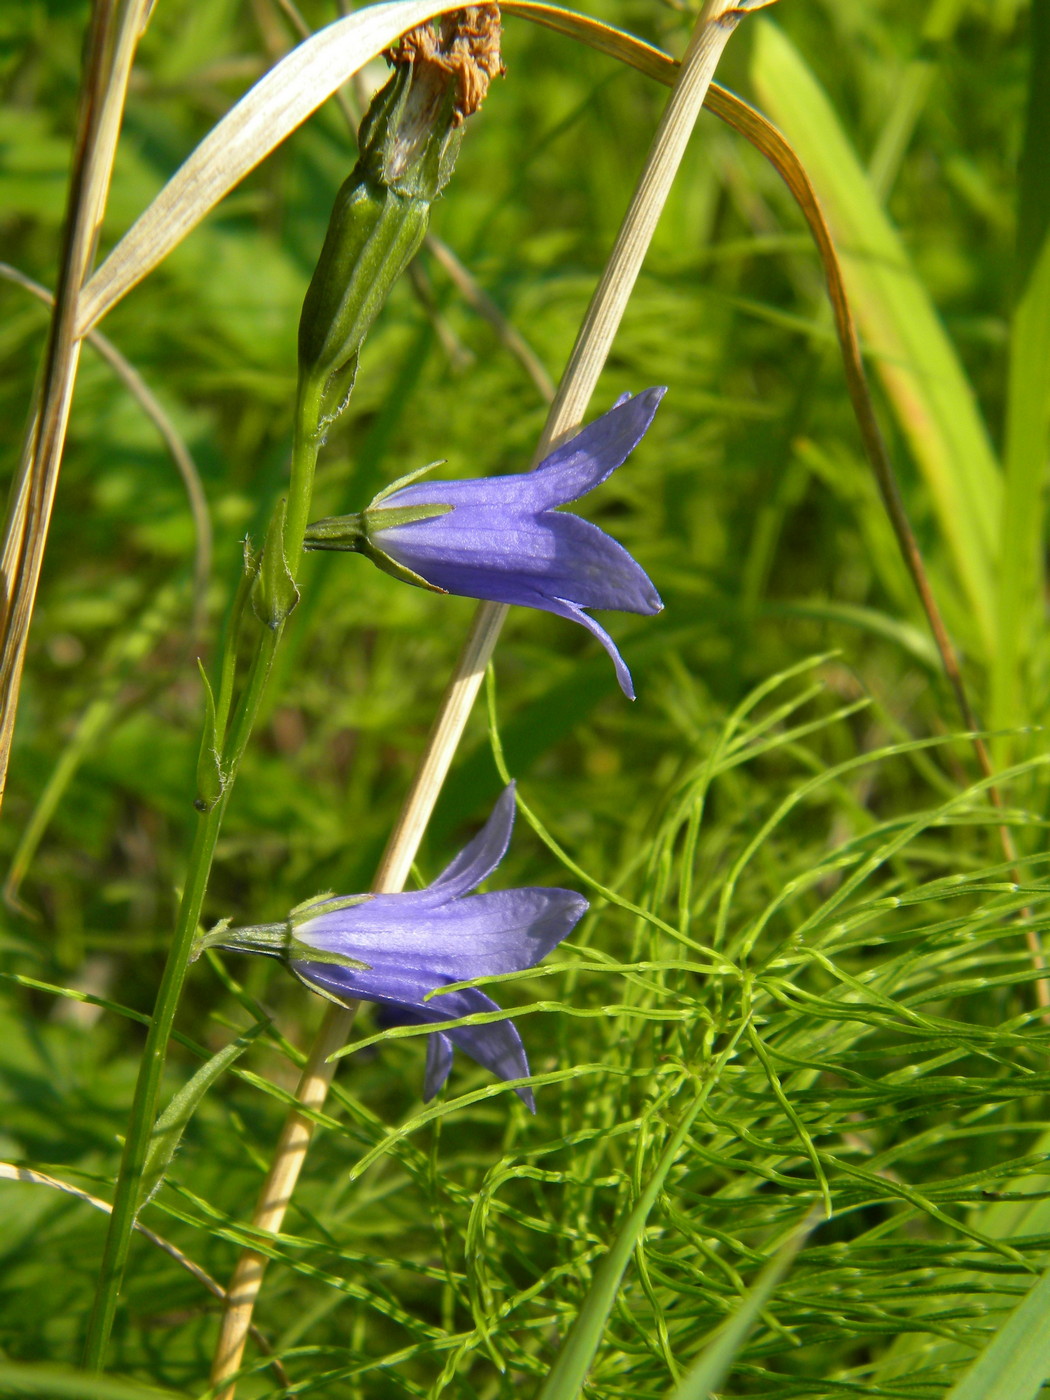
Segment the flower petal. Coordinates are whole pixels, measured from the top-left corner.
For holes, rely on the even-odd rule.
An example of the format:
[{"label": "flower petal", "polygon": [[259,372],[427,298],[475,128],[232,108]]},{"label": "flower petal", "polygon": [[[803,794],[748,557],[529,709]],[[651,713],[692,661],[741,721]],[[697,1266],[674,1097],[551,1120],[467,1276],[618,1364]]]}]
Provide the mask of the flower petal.
[{"label": "flower petal", "polygon": [[572,601],[565,599],[550,599],[542,605],[546,610],[579,623],[595,636],[612,659],[620,687],[626,697],[632,701],[636,698],[632,677],[612,638],[596,620],[583,611]]},{"label": "flower petal", "polygon": [[[620,544],[596,526],[568,512],[546,511],[534,517],[516,516],[503,509],[486,506],[452,511],[447,515],[375,532],[376,543],[398,562],[449,593],[506,602],[523,602],[532,590],[544,597],[568,597],[582,607],[609,608],[652,615],[663,607],[657,591],[643,569]],[[543,606],[530,599],[525,606]]]},{"label": "flower petal", "polygon": [[547,574],[544,590],[551,596],[562,598],[571,597],[579,607],[609,609],[652,615],[662,610],[663,604],[652,582],[644,570],[624,547],[594,524],[568,512],[547,512],[540,518],[557,543],[555,557]]},{"label": "flower petal", "polygon": [[[437,1024],[481,1012],[500,1010],[498,1004],[476,988],[465,988],[443,994],[427,1002],[416,1001],[410,982],[402,983],[405,999],[395,993],[396,979],[388,978],[385,985],[391,994],[362,990],[351,984],[361,973],[331,964],[295,962],[292,967],[300,978],[338,1000],[349,1001],[360,999],[372,1000],[388,1008],[387,1024]],[[508,1019],[482,1025],[455,1027],[438,1033],[504,1080],[528,1076],[529,1067],[522,1039],[512,1021]],[[431,1086],[430,1071],[444,1065],[443,1047],[431,1052],[428,1045],[427,1089]],[[535,1111],[532,1091],[524,1087],[515,1090],[531,1111]],[[434,1086],[434,1093],[440,1086],[442,1080]]]},{"label": "flower petal", "polygon": [[[480,1025],[455,1027],[443,1033],[458,1048],[499,1078],[509,1080],[527,1077],[530,1072],[527,1056],[520,1034],[512,1021],[508,1019]],[[498,1005],[478,989],[463,989],[435,999],[438,1004],[447,1003],[447,1013],[457,1018],[483,1011],[499,1010]],[[531,1112],[535,1112],[534,1096],[530,1088],[521,1085],[515,1091]]]},{"label": "flower petal", "polygon": [[515,818],[515,786],[512,782],[506,786],[482,829],[428,887],[431,892],[440,891],[444,898],[452,898],[467,894],[484,881],[496,868],[507,850]]},{"label": "flower petal", "polygon": [[316,917],[295,929],[298,940],[322,952],[341,954],[369,965],[365,969],[303,961],[314,981],[317,968],[325,966],[340,989],[335,995],[418,1002],[442,984],[525,970],[537,964],[569,933],[589,906],[583,896],[561,888],[527,887],[458,898],[435,906],[422,902],[429,891],[399,895],[379,895],[366,903]]},{"label": "flower petal", "polygon": [[361,911],[357,918],[345,917],[347,910],[340,896],[326,896],[310,904],[298,907],[300,916],[316,910],[314,916],[297,925],[297,936],[307,935],[301,940],[328,951],[344,951],[332,941],[356,928],[364,932],[377,929],[383,930],[472,890],[495,870],[506,851],[512,831],[515,811],[513,782],[505,788],[483,828],[426,890],[363,896],[360,904],[348,906]]},{"label": "flower petal", "polygon": [[624,462],[649,429],[667,386],[652,387],[633,397],[620,397],[615,406],[551,452],[529,476],[532,487],[532,499],[536,509],[545,509],[577,499],[601,483]]},{"label": "flower petal", "polygon": [[602,482],[621,465],[648,430],[666,387],[653,387],[636,396],[621,396],[615,406],[553,451],[535,470],[508,475],[452,481],[420,482],[397,491],[382,503],[389,508],[423,504],[450,504],[454,506],[491,506],[514,512],[535,513],[574,500]]},{"label": "flower petal", "polygon": [[427,1037],[427,1051],[423,1098],[425,1103],[433,1099],[447,1081],[452,1065],[454,1052],[452,1043],[446,1035],[440,1032],[435,1032]]}]

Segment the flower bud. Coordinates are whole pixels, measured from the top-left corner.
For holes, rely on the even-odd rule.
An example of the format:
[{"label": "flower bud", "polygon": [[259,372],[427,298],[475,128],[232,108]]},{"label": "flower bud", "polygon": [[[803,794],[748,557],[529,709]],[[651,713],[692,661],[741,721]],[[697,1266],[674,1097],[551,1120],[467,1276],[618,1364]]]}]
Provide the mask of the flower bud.
[{"label": "flower bud", "polygon": [[306,295],[299,330],[299,369],[302,386],[310,385],[319,396],[318,431],[326,429],[343,412],[353,386],[361,343],[393,286],[418,249],[427,229],[431,203],[450,178],[460,143],[462,117],[479,106],[490,76],[500,71],[498,11],[495,6],[472,7],[442,20],[440,33],[425,25],[402,39],[394,59],[398,69],[373,101],[359,131],[359,160],[338,193],[318,265]]}]

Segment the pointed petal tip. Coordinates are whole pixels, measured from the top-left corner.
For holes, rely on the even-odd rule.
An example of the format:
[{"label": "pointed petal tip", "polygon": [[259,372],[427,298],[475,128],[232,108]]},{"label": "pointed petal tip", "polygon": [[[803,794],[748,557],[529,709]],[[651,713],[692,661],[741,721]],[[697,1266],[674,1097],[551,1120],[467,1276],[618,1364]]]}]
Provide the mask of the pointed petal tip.
[{"label": "pointed petal tip", "polygon": [[452,1043],[444,1033],[437,1031],[427,1037],[427,1049],[423,1096],[424,1103],[429,1103],[437,1094],[447,1081],[452,1065],[454,1052]]},{"label": "pointed petal tip", "polygon": [[624,402],[635,402],[646,410],[647,419],[643,434],[647,431],[663,398],[667,392],[667,386],[656,385],[646,389],[633,396],[624,396]]},{"label": "pointed petal tip", "polygon": [[535,1098],[532,1089],[526,1085],[515,1088],[515,1092],[528,1110],[534,1117],[536,1113]]},{"label": "pointed petal tip", "polygon": [[497,800],[483,828],[427,888],[432,892],[440,892],[445,899],[457,898],[467,894],[485,880],[497,867],[508,847],[516,814],[515,797],[515,785],[512,780],[504,789]]}]

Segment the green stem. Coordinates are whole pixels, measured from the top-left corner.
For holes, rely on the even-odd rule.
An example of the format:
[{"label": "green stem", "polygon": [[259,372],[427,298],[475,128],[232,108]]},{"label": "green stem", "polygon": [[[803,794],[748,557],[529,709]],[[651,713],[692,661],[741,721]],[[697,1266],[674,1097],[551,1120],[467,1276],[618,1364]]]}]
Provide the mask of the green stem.
[{"label": "green stem", "polygon": [[[168,1044],[199,925],[217,842],[231,789],[261,707],[284,624],[273,628],[259,624],[249,675],[226,734],[224,712],[219,719],[221,729],[215,740],[222,748],[223,790],[213,806],[199,817],[189,858],[187,876],[176,927],[159,988],[137,1080],[102,1260],[83,1364],[96,1372],[103,1368],[140,1199],[142,1175],[155,1124]],[[298,399],[284,546],[289,574],[295,579],[309,512],[314,472],[319,446],[316,423],[319,395],[307,386]],[[226,652],[220,665],[220,697],[228,707],[237,643],[244,630],[235,616],[228,631]],[[238,594],[241,616],[247,616],[243,596]]]},{"label": "green stem", "polygon": [[288,569],[294,579],[297,575],[311,509],[314,471],[318,453],[324,439],[317,427],[321,413],[323,385],[304,373],[301,378],[296,407],[296,430],[287,513],[285,536],[285,558]]}]

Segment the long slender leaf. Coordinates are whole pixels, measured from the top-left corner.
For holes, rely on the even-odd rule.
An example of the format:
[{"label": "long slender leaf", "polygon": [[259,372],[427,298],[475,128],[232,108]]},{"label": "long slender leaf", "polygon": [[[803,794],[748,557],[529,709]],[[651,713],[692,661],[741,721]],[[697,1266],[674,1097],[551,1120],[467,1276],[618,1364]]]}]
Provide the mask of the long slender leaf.
[{"label": "long slender leaf", "polygon": [[92,1375],[82,1371],[65,1371],[46,1366],[0,1361],[0,1386],[4,1395],[12,1397],[58,1397],[70,1400],[176,1400],[177,1392],[107,1377]]},{"label": "long slender leaf", "polygon": [[611,1247],[596,1271],[589,1291],[539,1395],[538,1400],[574,1400],[580,1393],[616,1299],[622,1278],[666,1178],[696,1117],[718,1079],[719,1071],[735,1052],[737,1042],[746,1028],[746,1022],[741,1024],[712,1067],[707,1081],[685,1113],[663,1151],[653,1174],[635,1205],[624,1220]]},{"label": "long slender leaf", "polygon": [[402,33],[456,6],[441,0],[392,0],[364,9],[313,34],[273,67],[214,127],[125,235],[87,284],[79,301],[79,333],[86,333],[133,287],[161,262],[225,195],[366,63],[382,54]]},{"label": "long slender leaf", "polygon": [[177,1149],[188,1123],[208,1090],[266,1026],[259,1022],[243,1035],[223,1048],[197,1070],[191,1078],[175,1095],[157,1120],[143,1172],[141,1193],[143,1201],[147,1200],[161,1183],[165,1172]]},{"label": "long slender leaf", "polygon": [[844,261],[847,285],[858,323],[934,500],[940,528],[947,543],[986,654],[994,651],[994,564],[998,549],[1002,488],[997,464],[972,390],[926,290],[915,271],[900,238],[881,207],[830,102],[790,40],[769,20],[756,25],[751,75],[763,105],[794,146],[820,196]]},{"label": "long slender leaf", "polygon": [[944,1400],[1034,1400],[1046,1380],[1050,1378],[1050,1271],[1048,1271],[1008,1317],[991,1341],[962,1378],[951,1390]]},{"label": "long slender leaf", "polygon": [[777,1285],[789,1268],[816,1217],[812,1217],[784,1243],[767,1265],[734,1314],[705,1349],[697,1363],[682,1380],[674,1392],[671,1400],[706,1400],[722,1382]]},{"label": "long slender leaf", "polygon": [[992,679],[991,725],[1000,728],[1036,718],[1022,705],[1026,664],[1043,619],[1043,492],[1050,419],[1050,249],[1050,2],[1034,0],[1031,13],[1031,73],[1025,142],[1020,167],[1016,299],[1011,328],[1005,452],[1005,487],[1000,555],[997,642]]}]

